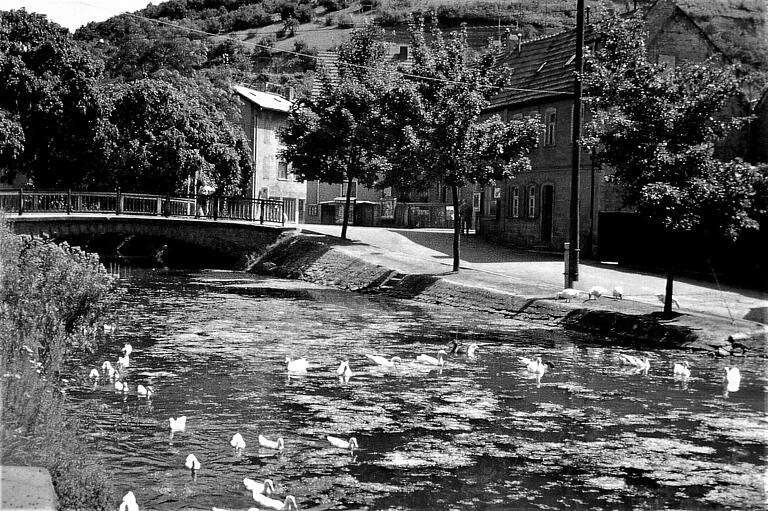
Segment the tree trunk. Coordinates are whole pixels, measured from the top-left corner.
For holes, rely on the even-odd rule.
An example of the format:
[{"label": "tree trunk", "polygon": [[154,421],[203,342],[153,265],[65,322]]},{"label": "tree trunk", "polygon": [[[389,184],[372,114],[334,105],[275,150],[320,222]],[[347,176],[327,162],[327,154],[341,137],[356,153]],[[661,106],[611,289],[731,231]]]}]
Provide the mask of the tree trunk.
[{"label": "tree trunk", "polygon": [[663,315],[666,318],[671,318],[672,314],[673,282],[673,264],[670,262],[668,265],[666,275],[666,280],[665,297]]},{"label": "tree trunk", "polygon": [[344,209],[343,221],[341,235],[341,239],[346,240],[346,235],[349,217],[350,206],[351,202],[351,187],[353,183],[353,180],[350,176],[347,183],[346,197]]},{"label": "tree trunk", "polygon": [[451,185],[454,213],[454,228],[453,251],[453,271],[458,272],[460,268],[460,237],[462,225],[462,221],[459,210],[459,204],[458,189],[456,185]]}]

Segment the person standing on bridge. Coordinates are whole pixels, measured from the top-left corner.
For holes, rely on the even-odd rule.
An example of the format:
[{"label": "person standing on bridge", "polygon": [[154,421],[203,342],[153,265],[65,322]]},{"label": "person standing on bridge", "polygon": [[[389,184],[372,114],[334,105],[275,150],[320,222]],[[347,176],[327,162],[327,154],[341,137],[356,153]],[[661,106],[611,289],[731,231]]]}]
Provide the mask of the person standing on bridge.
[{"label": "person standing on bridge", "polygon": [[472,225],[472,220],[473,210],[472,206],[468,204],[466,200],[462,200],[459,209],[459,213],[461,221],[461,232],[468,235]]}]

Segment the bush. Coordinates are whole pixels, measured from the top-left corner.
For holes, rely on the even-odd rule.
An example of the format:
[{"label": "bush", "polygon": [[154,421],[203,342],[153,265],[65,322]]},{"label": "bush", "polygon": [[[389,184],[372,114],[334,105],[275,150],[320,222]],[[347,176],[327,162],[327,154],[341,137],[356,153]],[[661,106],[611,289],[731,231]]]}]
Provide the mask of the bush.
[{"label": "bush", "polygon": [[64,398],[59,389],[58,374],[65,359],[71,352],[92,349],[99,339],[101,317],[105,315],[113,299],[114,283],[96,256],[64,243],[57,244],[45,239],[15,236],[0,216],[0,304],[0,375],[0,399],[3,411],[0,444],[0,463],[43,466],[51,471],[61,508],[114,509],[110,481],[100,468],[95,466],[77,439],[77,424],[68,422],[65,416]]}]

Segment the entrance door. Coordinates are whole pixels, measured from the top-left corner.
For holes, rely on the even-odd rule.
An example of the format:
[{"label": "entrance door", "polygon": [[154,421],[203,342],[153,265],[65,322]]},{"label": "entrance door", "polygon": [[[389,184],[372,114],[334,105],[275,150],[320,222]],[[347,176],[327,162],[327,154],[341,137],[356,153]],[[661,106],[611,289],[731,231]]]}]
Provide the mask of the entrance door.
[{"label": "entrance door", "polygon": [[542,198],[541,213],[542,217],[541,224],[541,232],[542,242],[548,245],[552,243],[553,215],[554,189],[553,185],[544,185],[542,188]]}]

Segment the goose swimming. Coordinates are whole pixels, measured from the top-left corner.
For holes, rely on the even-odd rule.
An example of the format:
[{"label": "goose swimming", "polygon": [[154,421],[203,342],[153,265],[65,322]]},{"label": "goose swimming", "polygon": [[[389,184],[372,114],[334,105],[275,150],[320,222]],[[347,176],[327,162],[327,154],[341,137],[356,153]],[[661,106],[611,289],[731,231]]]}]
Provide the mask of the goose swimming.
[{"label": "goose swimming", "polygon": [[285,361],[287,365],[287,370],[290,372],[306,372],[308,367],[308,362],[306,358],[301,358],[293,360],[289,357],[286,357]]},{"label": "goose swimming", "polygon": [[91,369],[91,370],[89,374],[89,378],[98,380],[100,377],[99,371],[95,368]]},{"label": "goose swimming", "polygon": [[334,446],[339,448],[352,450],[358,448],[358,444],[356,438],[352,437],[347,441],[340,438],[329,435],[325,438]]},{"label": "goose swimming", "polygon": [[114,386],[115,390],[119,392],[123,392],[126,393],[129,391],[128,384],[122,382],[118,380],[119,381],[115,381]]},{"label": "goose swimming", "polygon": [[734,366],[734,367],[724,367],[725,374],[723,379],[726,384],[727,391],[732,392],[738,391],[740,386],[741,376],[739,368]]},{"label": "goose swimming", "polygon": [[452,347],[449,353],[452,354],[464,354],[471,358],[475,356],[475,353],[479,346],[475,342],[468,345],[459,344],[456,340],[451,340]]},{"label": "goose swimming", "polygon": [[132,491],[129,491],[123,498],[118,511],[139,511],[139,507],[136,500],[135,496]]},{"label": "goose swimming", "polygon": [[243,438],[240,433],[235,433],[232,438],[230,442],[231,446],[235,448],[237,450],[241,450],[245,448],[245,442]]},{"label": "goose swimming", "polygon": [[374,355],[366,354],[365,356],[377,364],[382,366],[389,367],[394,366],[396,362],[402,362],[402,359],[398,356],[394,356],[389,359],[379,355]]},{"label": "goose swimming", "polygon": [[439,366],[443,366],[445,363],[444,356],[448,354],[443,350],[439,350],[437,354],[437,358],[425,354],[421,354],[417,356],[416,360],[421,363],[431,365]]},{"label": "goose swimming", "polygon": [[284,510],[287,511],[299,511],[294,497],[289,495],[282,501],[276,500],[259,493],[254,493],[253,498],[259,506],[280,511]]},{"label": "goose swimming", "polygon": [[536,357],[532,359],[525,357],[520,357],[519,360],[525,365],[526,371],[536,374],[541,375],[545,373],[548,369],[548,364],[542,362],[541,357]]},{"label": "goose swimming", "polygon": [[688,378],[690,375],[689,361],[684,361],[681,363],[675,363],[673,369],[673,375]]},{"label": "goose swimming", "polygon": [[271,449],[278,450],[284,450],[284,442],[281,436],[275,441],[271,440],[267,438],[262,435],[259,435],[258,440],[259,444],[264,447]]},{"label": "goose swimming", "polygon": [[123,355],[128,356],[132,353],[133,349],[131,345],[132,344],[126,343],[122,349],[120,350],[125,354]]},{"label": "goose swimming", "polygon": [[264,479],[263,483],[260,483],[252,479],[248,478],[244,478],[243,483],[248,490],[255,494],[264,494],[268,495],[273,494],[275,490],[273,481],[270,479]]},{"label": "goose swimming", "polygon": [[187,416],[180,416],[177,418],[169,418],[169,425],[172,432],[181,432],[185,431]]},{"label": "goose swimming", "polygon": [[141,384],[140,383],[137,387],[137,394],[140,396],[146,397],[147,399],[151,398],[152,394],[154,394],[154,391],[152,386],[145,386]]},{"label": "goose swimming", "polygon": [[186,459],[185,466],[191,470],[193,477],[198,469],[202,468],[200,463],[194,454],[189,454]]},{"label": "goose swimming", "polygon": [[337,374],[347,380],[353,375],[352,371],[349,365],[348,360],[343,360],[340,364],[337,370]]},{"label": "goose swimming", "polygon": [[130,361],[128,355],[124,355],[126,356],[118,357],[117,363],[118,367],[122,368],[123,369],[128,368],[130,364]]},{"label": "goose swimming", "polygon": [[620,361],[624,364],[633,366],[646,372],[650,367],[650,361],[647,356],[643,358],[638,357],[630,355],[622,354],[618,355]]}]

